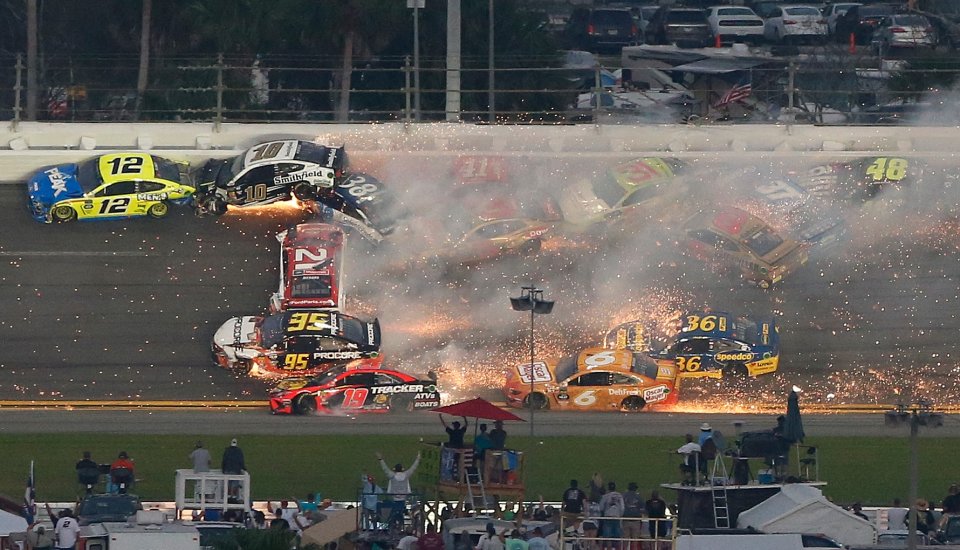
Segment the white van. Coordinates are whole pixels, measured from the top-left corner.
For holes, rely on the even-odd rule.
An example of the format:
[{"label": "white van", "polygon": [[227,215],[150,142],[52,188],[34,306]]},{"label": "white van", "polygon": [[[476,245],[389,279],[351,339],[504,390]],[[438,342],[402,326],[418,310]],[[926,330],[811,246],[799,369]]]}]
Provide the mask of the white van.
[{"label": "white van", "polygon": [[829,538],[821,535],[789,534],[695,534],[677,536],[675,550],[803,550],[809,548],[843,548],[843,546]]}]

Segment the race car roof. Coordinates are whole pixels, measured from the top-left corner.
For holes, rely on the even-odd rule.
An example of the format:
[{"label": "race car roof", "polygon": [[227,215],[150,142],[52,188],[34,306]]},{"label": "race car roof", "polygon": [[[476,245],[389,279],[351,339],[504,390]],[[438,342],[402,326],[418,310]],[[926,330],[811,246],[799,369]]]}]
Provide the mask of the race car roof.
[{"label": "race car roof", "polygon": [[290,339],[333,337],[342,339],[363,349],[371,349],[378,348],[380,344],[380,333],[378,321],[368,322],[335,311],[319,310],[288,310],[266,317],[260,326],[263,345],[268,346]]},{"label": "race car roof", "polygon": [[716,311],[704,312],[697,311],[688,313],[682,317],[682,327],[678,336],[679,340],[694,337],[729,338],[756,344],[764,343],[761,335],[766,325],[768,343],[776,341],[775,318],[759,319],[752,318],[745,315],[734,315],[727,312]]},{"label": "race car roof", "polygon": [[345,153],[342,147],[333,147],[321,145],[312,142],[300,140],[282,140],[258,144],[244,152],[243,163],[244,168],[259,164],[267,164],[282,161],[297,160],[315,163],[321,166],[337,169],[342,169],[345,162]]}]

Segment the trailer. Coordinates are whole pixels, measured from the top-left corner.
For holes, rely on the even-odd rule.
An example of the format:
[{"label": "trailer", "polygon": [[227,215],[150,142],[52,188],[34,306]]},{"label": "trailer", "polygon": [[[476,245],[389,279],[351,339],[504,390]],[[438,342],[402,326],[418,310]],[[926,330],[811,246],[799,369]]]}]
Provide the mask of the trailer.
[{"label": "trailer", "polygon": [[111,522],[92,524],[80,528],[77,550],[200,550],[200,531],[194,526],[177,522],[155,521],[150,515],[139,513],[136,522]]}]

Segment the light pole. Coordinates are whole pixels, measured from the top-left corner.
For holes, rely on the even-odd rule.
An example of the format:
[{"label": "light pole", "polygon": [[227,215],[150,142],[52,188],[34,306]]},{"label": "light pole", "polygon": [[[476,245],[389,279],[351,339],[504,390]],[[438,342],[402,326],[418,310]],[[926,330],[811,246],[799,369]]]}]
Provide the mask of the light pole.
[{"label": "light pole", "polygon": [[932,404],[929,400],[919,399],[909,404],[898,403],[896,409],[885,412],[885,425],[890,426],[898,426],[908,422],[910,427],[909,496],[908,545],[908,550],[916,550],[917,544],[916,536],[917,516],[918,512],[916,503],[918,495],[919,476],[918,469],[918,443],[917,438],[920,426],[939,427],[943,425],[943,415],[932,411]]},{"label": "light pole", "polygon": [[407,7],[413,9],[414,57],[414,120],[418,121],[421,119],[420,104],[420,57],[419,46],[420,42],[419,37],[419,10],[425,7],[425,0],[407,0]]},{"label": "light pole", "polygon": [[550,314],[555,303],[543,299],[543,290],[531,285],[522,287],[522,296],[515,298],[511,296],[510,300],[512,309],[516,311],[530,311],[530,368],[528,373],[530,390],[527,397],[527,405],[530,410],[530,436],[534,437],[534,412],[536,408],[533,398],[536,377],[535,372],[534,323],[534,314]]}]

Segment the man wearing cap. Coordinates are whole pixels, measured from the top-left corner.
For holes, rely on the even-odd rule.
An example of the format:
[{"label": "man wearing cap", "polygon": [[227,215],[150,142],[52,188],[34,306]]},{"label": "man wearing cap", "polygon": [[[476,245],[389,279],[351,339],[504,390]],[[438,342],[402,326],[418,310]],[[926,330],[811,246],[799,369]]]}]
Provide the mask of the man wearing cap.
[{"label": "man wearing cap", "polygon": [[699,436],[698,443],[702,448],[707,439],[712,438],[713,434],[712,428],[709,423],[704,422],[700,428],[700,432]]},{"label": "man wearing cap", "polygon": [[245,470],[245,464],[243,452],[238,445],[237,439],[232,439],[230,446],[225,449],[222,456],[221,469],[222,473],[237,475],[242,474]]}]

